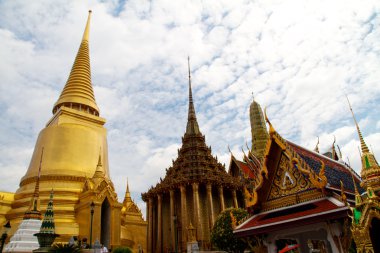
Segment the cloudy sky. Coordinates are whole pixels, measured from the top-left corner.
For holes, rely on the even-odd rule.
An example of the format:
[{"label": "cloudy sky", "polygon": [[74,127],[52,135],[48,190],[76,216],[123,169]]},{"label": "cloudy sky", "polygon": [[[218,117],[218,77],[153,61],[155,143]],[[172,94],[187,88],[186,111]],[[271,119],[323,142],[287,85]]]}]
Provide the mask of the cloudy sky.
[{"label": "cloudy sky", "polygon": [[229,159],[228,144],[237,158],[241,157],[241,148],[251,141],[248,112],[253,93],[256,100],[267,109],[268,115],[277,131],[285,138],[313,150],[319,135],[321,151],[326,151],[331,145],[335,135],[346,162],[348,158],[354,170],[360,171],[359,142],[344,94],[348,94],[368,146],[380,157],[380,9],[380,1],[321,0],[195,1],[184,0],[78,1],[0,1],[0,139],[0,171],[3,178],[0,191],[17,191],[20,178],[26,173],[38,134],[52,115],[51,110],[66,82],[81,40],[89,8],[93,11],[90,36],[90,51],[93,85],[101,116],[107,119],[110,170],[120,201],[124,198],[127,177],[133,197],[141,209],[145,210],[140,194],[156,183],[176,156],[186,126],[188,97],[187,56],[191,57],[193,92],[199,125],[215,155],[228,167]]}]

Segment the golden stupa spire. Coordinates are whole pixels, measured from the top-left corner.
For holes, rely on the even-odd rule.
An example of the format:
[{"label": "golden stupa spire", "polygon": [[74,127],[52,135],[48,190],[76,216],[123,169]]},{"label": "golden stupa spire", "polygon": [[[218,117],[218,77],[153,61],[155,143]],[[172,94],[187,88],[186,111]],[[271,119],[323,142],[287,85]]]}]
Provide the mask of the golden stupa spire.
[{"label": "golden stupa spire", "polygon": [[361,160],[362,164],[361,175],[363,182],[362,181],[362,185],[366,190],[368,186],[376,190],[380,190],[380,167],[377,162],[374,156],[370,151],[368,147],[365,142],[356,119],[349,100],[347,95],[346,97],[352,114],[356,126],[360,141],[361,147]]},{"label": "golden stupa spire", "polygon": [[123,203],[126,204],[127,202],[131,202],[132,200],[130,193],[129,186],[128,178],[127,177],[127,181],[126,190],[125,197]]},{"label": "golden stupa spire", "polygon": [[39,187],[42,163],[43,155],[44,148],[42,148],[39,166],[38,176],[37,177],[34,191],[33,195],[31,199],[30,205],[27,212],[25,212],[23,219],[37,219],[41,220],[42,218],[42,216],[40,212],[40,206],[39,191]]},{"label": "golden stupa spire", "polygon": [[69,77],[63,90],[58,100],[55,104],[53,110],[53,114],[62,106],[73,108],[81,111],[96,115],[99,115],[99,109],[96,103],[92,86],[91,79],[91,74],[89,52],[89,34],[91,14],[91,9],[89,12],[87,23],[79,49],[72,68]]},{"label": "golden stupa spire", "polygon": [[262,162],[263,162],[266,146],[269,137],[264,118],[262,109],[259,103],[254,100],[253,91],[252,93],[252,101],[249,108],[249,114],[251,130],[251,150],[256,157]]},{"label": "golden stupa spire", "polygon": [[361,145],[361,149],[362,153],[367,152],[369,152],[369,150],[365,142],[364,141],[363,137],[358,124],[355,116],[350,103],[348,96],[346,96],[349,106],[351,112],[356,126],[359,137],[359,138]]},{"label": "golden stupa spire", "polygon": [[189,85],[189,100],[188,119],[187,126],[185,135],[186,134],[200,134],[199,126],[197,122],[194,106],[192,94],[191,79],[190,63],[190,59],[188,56],[188,65]]},{"label": "golden stupa spire", "polygon": [[105,174],[103,169],[101,157],[101,149],[100,151],[98,161],[95,173],[94,172],[93,178],[104,178]]}]

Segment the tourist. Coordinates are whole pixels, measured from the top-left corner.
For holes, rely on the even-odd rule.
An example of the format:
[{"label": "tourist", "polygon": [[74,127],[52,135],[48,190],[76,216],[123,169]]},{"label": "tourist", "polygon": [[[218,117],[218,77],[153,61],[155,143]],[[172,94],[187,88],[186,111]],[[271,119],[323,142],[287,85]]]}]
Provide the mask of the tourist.
[{"label": "tourist", "polygon": [[103,253],[108,253],[108,251],[107,247],[103,244],[102,243],[101,250],[100,252]]},{"label": "tourist", "polygon": [[82,241],[81,248],[84,249],[89,249],[90,247],[91,246],[87,244],[87,238],[83,238]]}]

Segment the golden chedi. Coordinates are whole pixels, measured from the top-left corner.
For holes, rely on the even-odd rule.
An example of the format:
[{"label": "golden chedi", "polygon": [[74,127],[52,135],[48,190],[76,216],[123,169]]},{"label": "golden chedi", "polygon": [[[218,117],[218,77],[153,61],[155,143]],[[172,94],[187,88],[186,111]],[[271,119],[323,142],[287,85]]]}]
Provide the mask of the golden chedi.
[{"label": "golden chedi", "polygon": [[[53,107],[53,116],[39,134],[28,170],[20,182],[19,188],[15,194],[11,209],[5,217],[10,220],[13,228],[17,228],[29,206],[37,180],[41,154],[43,149],[43,158],[41,162],[40,190],[41,210],[45,210],[49,200],[50,191],[54,189],[55,197],[54,214],[55,212],[56,233],[60,234],[59,241],[68,241],[71,236],[76,235],[82,237],[92,238],[92,242],[98,239],[109,247],[115,245],[120,245],[120,212],[123,204],[118,203],[116,194],[109,176],[107,141],[107,132],[104,127],[105,119],[99,116],[99,109],[96,103],[91,82],[91,77],[89,53],[89,28],[91,15],[90,11],[82,40],[67,82],[58,100]],[[92,236],[90,236],[90,205],[93,201],[94,205],[93,228]],[[88,188],[90,180],[95,182]]]}]

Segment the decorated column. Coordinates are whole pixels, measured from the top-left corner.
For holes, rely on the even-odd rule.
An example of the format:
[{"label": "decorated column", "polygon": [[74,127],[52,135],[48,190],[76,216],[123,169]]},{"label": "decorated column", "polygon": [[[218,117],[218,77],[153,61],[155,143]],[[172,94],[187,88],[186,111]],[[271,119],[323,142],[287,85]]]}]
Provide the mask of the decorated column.
[{"label": "decorated column", "polygon": [[181,213],[182,237],[182,248],[185,249],[187,245],[186,246],[187,238],[187,215],[186,196],[186,187],[182,185],[180,186],[181,198]]},{"label": "decorated column", "polygon": [[193,191],[194,209],[194,222],[196,227],[196,231],[195,235],[198,240],[202,240],[202,232],[200,214],[199,192],[199,183],[194,182],[192,185]]},{"label": "decorated column", "polygon": [[219,194],[220,206],[221,213],[225,208],[225,206],[223,193],[223,189],[222,185],[219,185],[218,190]]},{"label": "decorated column", "polygon": [[168,192],[170,192],[170,222],[171,240],[171,248],[174,249],[175,249],[175,237],[176,231],[174,218],[175,220],[176,216],[175,218],[174,203],[174,190],[172,189]]},{"label": "decorated column", "polygon": [[151,196],[148,201],[148,246],[147,244],[148,253],[153,253],[152,248],[153,240],[152,242],[153,230],[153,200]]},{"label": "decorated column", "polygon": [[207,184],[207,193],[208,199],[209,211],[209,224],[210,230],[212,229],[214,221],[214,214],[213,205],[212,190],[212,186],[211,184]]},{"label": "decorated column", "polygon": [[238,204],[237,199],[236,189],[233,189],[232,192],[233,200],[233,204],[234,208],[238,208]]},{"label": "decorated column", "polygon": [[162,196],[163,195],[159,194],[157,196],[158,201],[157,210],[157,238],[156,251],[157,253],[162,252],[162,246],[161,248],[162,242]]}]

